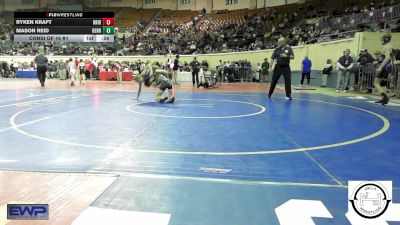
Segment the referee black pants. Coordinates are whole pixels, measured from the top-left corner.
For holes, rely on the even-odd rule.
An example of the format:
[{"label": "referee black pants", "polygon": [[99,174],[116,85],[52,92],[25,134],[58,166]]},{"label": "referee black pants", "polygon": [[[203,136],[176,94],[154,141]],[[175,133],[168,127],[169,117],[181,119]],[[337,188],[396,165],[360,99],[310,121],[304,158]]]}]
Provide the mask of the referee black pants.
[{"label": "referee black pants", "polygon": [[284,77],[285,87],[286,95],[287,97],[291,97],[291,73],[290,66],[282,66],[276,65],[273,72],[272,80],[269,92],[269,95],[272,95],[278,81],[282,74]]},{"label": "referee black pants", "polygon": [[37,76],[42,86],[44,86],[45,81],[46,77],[46,75],[47,67],[45,66],[38,66],[37,69]]},{"label": "referee black pants", "polygon": [[199,83],[199,71],[195,70],[193,71],[192,72],[192,81],[194,87],[196,83],[197,86]]}]

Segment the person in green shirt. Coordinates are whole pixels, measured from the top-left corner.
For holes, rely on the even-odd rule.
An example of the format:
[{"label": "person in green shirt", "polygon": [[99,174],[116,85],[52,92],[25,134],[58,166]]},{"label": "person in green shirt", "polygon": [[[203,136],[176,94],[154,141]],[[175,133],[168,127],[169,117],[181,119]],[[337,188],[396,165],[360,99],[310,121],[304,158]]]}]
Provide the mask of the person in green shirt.
[{"label": "person in green shirt", "polygon": [[267,58],[265,58],[263,63],[261,67],[262,68],[262,72],[260,80],[261,83],[265,82],[269,82],[268,81],[267,77],[268,79],[270,65]]}]

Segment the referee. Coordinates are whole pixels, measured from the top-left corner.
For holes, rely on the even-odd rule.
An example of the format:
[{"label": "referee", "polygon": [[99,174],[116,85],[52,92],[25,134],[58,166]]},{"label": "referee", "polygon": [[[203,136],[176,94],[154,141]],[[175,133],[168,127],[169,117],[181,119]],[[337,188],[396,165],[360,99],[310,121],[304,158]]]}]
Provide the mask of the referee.
[{"label": "referee", "polygon": [[275,64],[274,70],[273,73],[272,80],[268,96],[268,98],[271,98],[277,83],[281,75],[283,74],[285,83],[286,99],[288,100],[292,100],[291,93],[291,77],[290,60],[294,59],[294,54],[292,48],[291,48],[287,45],[287,41],[285,38],[281,37],[278,41],[278,48],[275,49],[272,55],[272,59]]},{"label": "referee", "polygon": [[46,76],[47,66],[48,60],[46,56],[45,57],[42,50],[40,50],[39,53],[40,54],[36,56],[34,60],[35,63],[37,68],[37,76],[40,82],[42,87],[46,86],[44,85]]}]

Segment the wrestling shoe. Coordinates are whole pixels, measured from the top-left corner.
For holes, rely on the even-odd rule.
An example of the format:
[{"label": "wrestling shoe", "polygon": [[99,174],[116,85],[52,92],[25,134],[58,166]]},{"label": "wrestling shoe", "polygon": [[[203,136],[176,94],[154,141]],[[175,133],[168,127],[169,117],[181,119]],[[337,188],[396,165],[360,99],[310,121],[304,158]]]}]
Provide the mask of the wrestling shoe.
[{"label": "wrestling shoe", "polygon": [[169,103],[173,103],[175,101],[175,97],[172,97],[165,102]]},{"label": "wrestling shoe", "polygon": [[166,101],[167,99],[168,101],[168,97],[165,97],[161,99],[160,98],[159,102],[162,103]]},{"label": "wrestling shoe", "polygon": [[389,97],[386,95],[384,95],[382,101],[381,105],[382,104],[383,105],[387,105],[389,102]]},{"label": "wrestling shoe", "polygon": [[385,105],[389,103],[389,97],[388,96],[384,94],[381,100],[375,102],[375,103],[383,105]]}]

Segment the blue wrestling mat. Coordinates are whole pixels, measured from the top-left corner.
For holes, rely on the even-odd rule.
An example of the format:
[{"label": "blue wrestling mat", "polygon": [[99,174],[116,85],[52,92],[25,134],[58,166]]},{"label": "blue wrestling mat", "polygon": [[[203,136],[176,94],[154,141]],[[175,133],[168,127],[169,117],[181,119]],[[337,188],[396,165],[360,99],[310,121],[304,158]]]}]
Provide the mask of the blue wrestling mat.
[{"label": "blue wrestling mat", "polygon": [[[393,203],[400,202],[400,107],[395,105],[384,107],[370,103],[371,99],[354,99],[321,95],[295,94],[291,103],[278,93],[268,100],[264,94],[232,93],[177,93],[176,103],[154,103],[153,98],[155,93],[143,92],[140,101],[132,100],[137,93],[119,91],[90,91],[34,90],[30,91],[0,91],[0,168],[4,170],[61,172],[67,173],[76,172],[110,174],[116,174],[120,176],[91,206],[97,208],[151,213],[155,215],[169,215],[168,225],[289,225],[284,219],[291,218],[300,222],[296,225],[353,225],[345,215],[348,209],[348,180],[393,180]],[[394,221],[386,224],[400,224]]]}]

